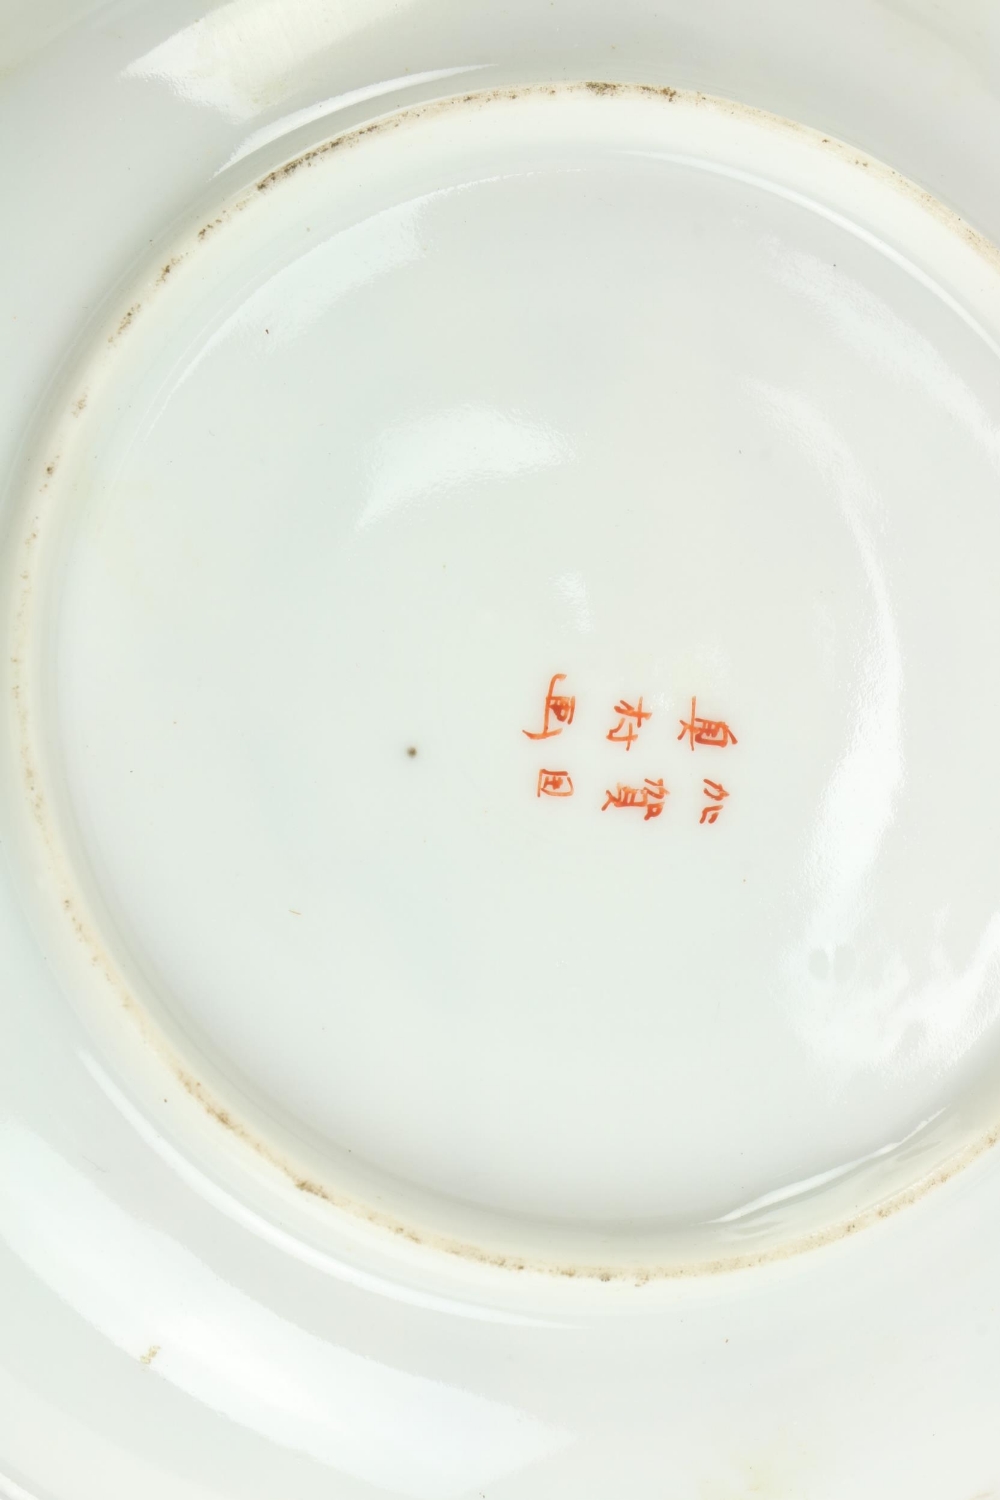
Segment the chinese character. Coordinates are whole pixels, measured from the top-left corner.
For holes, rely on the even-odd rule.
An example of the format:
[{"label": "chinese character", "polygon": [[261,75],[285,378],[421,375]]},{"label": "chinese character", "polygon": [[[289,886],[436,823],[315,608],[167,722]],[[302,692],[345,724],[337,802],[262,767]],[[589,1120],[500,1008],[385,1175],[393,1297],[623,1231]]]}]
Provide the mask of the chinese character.
[{"label": "chinese character", "polygon": [[626,751],[630,750],[632,743],[637,739],[639,730],[643,722],[651,718],[651,711],[644,711],[642,697],[640,696],[634,708],[623,700],[615,705],[614,712],[620,716],[619,723],[608,732],[606,738],[610,741],[625,744]]},{"label": "chinese character", "polygon": [[536,796],[542,796],[563,797],[572,796],[574,790],[572,780],[567,771],[553,771],[543,769],[539,771]]},{"label": "chinese character", "polygon": [[678,737],[679,741],[689,734],[692,752],[696,744],[721,747],[737,743],[736,737],[726,723],[697,717],[696,712],[696,700],[693,696],[691,704],[691,722],[681,720],[682,728]]},{"label": "chinese character", "polygon": [[635,807],[644,809],[644,822],[661,815],[665,805],[665,798],[669,793],[662,778],[655,781],[647,778],[642,788],[624,786],[619,783],[614,794],[608,789],[602,811],[611,806],[619,808],[628,808]]},{"label": "chinese character", "polygon": [[701,811],[700,824],[715,824],[722,810],[722,800],[731,794],[720,784],[705,778],[704,783],[704,795],[711,800]]},{"label": "chinese character", "polygon": [[557,683],[565,679],[566,674],[559,673],[552,677],[545,700],[543,723],[543,728],[541,732],[521,731],[531,740],[542,740],[562,733],[562,727],[550,727],[550,718],[555,719],[560,726],[571,724],[575,713],[575,698],[555,694],[554,690]]}]

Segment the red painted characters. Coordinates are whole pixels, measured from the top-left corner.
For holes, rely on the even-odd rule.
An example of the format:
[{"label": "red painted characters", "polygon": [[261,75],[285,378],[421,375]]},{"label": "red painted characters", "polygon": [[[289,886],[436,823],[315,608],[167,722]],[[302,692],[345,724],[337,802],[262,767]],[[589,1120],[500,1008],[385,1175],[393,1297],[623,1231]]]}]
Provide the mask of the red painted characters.
[{"label": "red painted characters", "polygon": [[691,716],[689,721],[681,720],[681,733],[676,737],[680,741],[689,736],[691,750],[694,751],[696,745],[709,746],[721,748],[738,743],[736,736],[726,722],[698,716],[696,698],[692,696],[691,705]]},{"label": "red painted characters", "polygon": [[[522,733],[531,740],[543,740],[561,734],[564,727],[568,727],[573,721],[576,704],[576,696],[566,696],[555,692],[556,684],[565,680],[566,673],[557,673],[552,676],[545,699],[542,730],[537,732],[523,730]],[[552,727],[553,719],[558,727]]]},{"label": "red painted characters", "polygon": [[[664,776],[627,783],[617,782],[614,790],[607,789],[601,810],[640,810],[644,823],[661,818],[671,794]],[[559,686],[567,681],[567,673],[552,674],[545,694],[541,729],[521,731],[531,741],[547,740],[560,735],[574,723],[578,699]],[[691,697],[690,717],[681,719],[677,741],[688,740],[692,753],[697,747],[726,748],[738,745],[737,737],[727,721],[699,715],[696,695]],[[641,694],[634,702],[621,698],[613,705],[617,721],[604,734],[605,740],[630,752],[654,716]],[[568,769],[537,769],[535,798],[568,799],[575,795],[574,779]],[[718,822],[730,792],[721,782],[705,777],[698,825],[713,826]],[[651,731],[653,741],[658,737],[655,728]]]},{"label": "red painted characters", "polygon": [[699,823],[711,825],[717,821],[722,811],[722,801],[731,794],[720,784],[705,778],[703,795],[710,801],[702,808]]},{"label": "red painted characters", "polygon": [[638,736],[641,725],[652,717],[651,711],[644,711],[641,695],[634,707],[623,699],[615,705],[614,712],[619,715],[619,722],[606,735],[606,740],[617,743],[623,743],[627,753]]},{"label": "red painted characters", "polygon": [[566,771],[558,771],[542,769],[538,774],[536,796],[567,797],[572,796],[574,792],[572,779]]},{"label": "red painted characters", "polygon": [[648,821],[661,815],[665,806],[665,799],[670,793],[662,778],[655,780],[647,778],[642,787],[629,787],[618,783],[615,792],[607,791],[605,801],[601,810],[606,811],[609,807],[622,808],[638,808],[644,810],[644,821]]}]

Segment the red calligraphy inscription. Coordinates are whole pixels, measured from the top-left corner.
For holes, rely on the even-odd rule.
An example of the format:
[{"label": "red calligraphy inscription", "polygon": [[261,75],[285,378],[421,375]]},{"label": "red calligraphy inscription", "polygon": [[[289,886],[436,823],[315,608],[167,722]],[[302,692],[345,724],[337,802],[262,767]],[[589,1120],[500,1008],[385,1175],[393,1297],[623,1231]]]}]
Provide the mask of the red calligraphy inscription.
[{"label": "red calligraphy inscription", "polygon": [[711,801],[701,810],[700,824],[715,824],[722,810],[722,801],[731,794],[720,784],[705,778],[703,782],[704,788],[704,796]]},{"label": "red calligraphy inscription", "polygon": [[692,752],[696,745],[723,747],[739,742],[727,723],[697,716],[696,697],[691,698],[691,716],[689,721],[681,720],[681,732],[677,737],[679,741],[689,736]]},{"label": "red calligraphy inscription", "polygon": [[557,771],[541,769],[538,776],[536,796],[566,797],[572,796],[574,791],[572,779],[566,771]]},{"label": "red calligraphy inscription", "polygon": [[609,807],[622,808],[638,808],[644,810],[644,821],[659,817],[665,806],[665,798],[670,794],[662,778],[655,780],[646,778],[643,787],[629,787],[618,783],[615,792],[606,791],[606,800],[601,810],[605,812]]},{"label": "red calligraphy inscription", "polygon": [[619,722],[606,735],[607,740],[625,745],[626,752],[630,750],[632,744],[638,737],[639,731],[643,723],[652,717],[651,711],[644,711],[641,695],[634,707],[624,700],[615,705],[614,712],[619,715]]},{"label": "red calligraphy inscription", "polygon": [[[564,680],[567,674],[557,673],[551,679],[545,699],[542,730],[537,732],[522,730],[526,737],[533,740],[543,740],[561,734],[563,728],[571,724],[574,716],[576,703],[575,696],[566,696],[555,692],[556,684]],[[558,727],[552,727],[553,719]]]}]

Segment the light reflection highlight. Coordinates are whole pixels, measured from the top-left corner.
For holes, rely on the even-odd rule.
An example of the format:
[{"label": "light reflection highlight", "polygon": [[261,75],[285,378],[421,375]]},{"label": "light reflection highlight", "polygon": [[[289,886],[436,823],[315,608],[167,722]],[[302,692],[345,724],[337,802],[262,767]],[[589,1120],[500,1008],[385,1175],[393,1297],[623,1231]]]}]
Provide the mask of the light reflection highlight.
[{"label": "light reflection highlight", "polygon": [[546,1425],[508,1405],[368,1358],[305,1331],[220,1278],[209,1266],[163,1232],[130,1215],[32,1131],[11,1120],[0,1125],[0,1234],[15,1254],[53,1292],[112,1343],[136,1360],[155,1346],[149,1372],[259,1436],[390,1492],[423,1500],[447,1500],[490,1485],[570,1445],[573,1435]]},{"label": "light reflection highlight", "polygon": [[570,460],[573,451],[566,439],[551,427],[514,411],[502,411],[485,404],[469,403],[410,419],[382,433],[371,455],[366,503],[355,527],[360,531],[407,507],[487,478],[504,478],[557,466]]},{"label": "light reflection highlight", "polygon": [[191,103],[215,109],[236,121],[258,116],[301,89],[303,67],[323,53],[390,19],[395,22],[414,0],[342,0],[334,6],[319,0],[231,0],[203,15],[130,64],[123,72],[125,78],[156,79],[166,83],[178,97]]}]

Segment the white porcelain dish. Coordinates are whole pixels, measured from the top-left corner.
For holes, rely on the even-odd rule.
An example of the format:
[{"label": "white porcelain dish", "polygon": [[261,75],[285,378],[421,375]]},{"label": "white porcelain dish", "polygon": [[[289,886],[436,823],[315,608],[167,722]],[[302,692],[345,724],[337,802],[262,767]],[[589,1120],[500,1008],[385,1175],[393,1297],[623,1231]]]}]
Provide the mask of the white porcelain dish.
[{"label": "white porcelain dish", "polygon": [[154,1497],[604,1497],[979,1500],[1000,1492],[995,1259],[1000,1245],[1000,873],[992,682],[999,646],[1000,298],[997,23],[992,7],[726,5],[489,4],[45,4],[4,15],[3,460],[0,949],[0,1494],[18,1500]]}]

